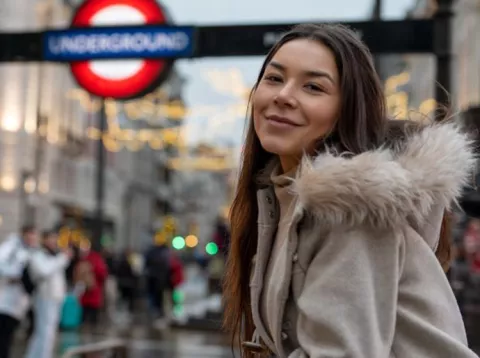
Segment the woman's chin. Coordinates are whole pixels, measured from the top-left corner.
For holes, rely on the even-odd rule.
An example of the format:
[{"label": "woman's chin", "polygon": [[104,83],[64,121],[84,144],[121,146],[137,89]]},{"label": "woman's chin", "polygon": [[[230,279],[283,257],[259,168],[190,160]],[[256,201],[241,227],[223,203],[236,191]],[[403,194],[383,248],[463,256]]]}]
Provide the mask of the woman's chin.
[{"label": "woman's chin", "polygon": [[279,156],[289,156],[293,155],[294,151],[293,151],[287,146],[285,146],[285,141],[281,142],[282,141],[276,140],[267,139],[260,142],[264,150],[272,154],[275,154]]}]

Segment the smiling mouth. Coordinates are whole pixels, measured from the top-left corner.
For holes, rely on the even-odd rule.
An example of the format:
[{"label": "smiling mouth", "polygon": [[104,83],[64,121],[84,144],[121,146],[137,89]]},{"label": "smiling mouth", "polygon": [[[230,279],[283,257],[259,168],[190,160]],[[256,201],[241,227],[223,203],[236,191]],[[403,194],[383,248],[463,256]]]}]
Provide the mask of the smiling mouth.
[{"label": "smiling mouth", "polygon": [[273,124],[284,126],[295,127],[299,126],[299,125],[285,117],[274,115],[270,115],[272,116],[266,116],[266,119]]}]

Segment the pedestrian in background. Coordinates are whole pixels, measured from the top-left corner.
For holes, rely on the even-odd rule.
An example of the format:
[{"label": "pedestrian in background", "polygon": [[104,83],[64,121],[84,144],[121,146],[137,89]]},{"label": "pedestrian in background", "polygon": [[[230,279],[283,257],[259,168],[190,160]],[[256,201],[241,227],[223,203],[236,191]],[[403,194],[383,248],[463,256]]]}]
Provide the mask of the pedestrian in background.
[{"label": "pedestrian in background", "polygon": [[25,358],[52,358],[60,319],[61,309],[66,295],[67,287],[65,272],[73,253],[71,249],[60,252],[57,245],[58,239],[57,233],[53,231],[47,231],[42,234],[42,247],[32,255],[29,267],[33,281],[37,283],[33,299],[33,307],[35,318],[35,325],[33,333],[30,339]]},{"label": "pedestrian in background", "polygon": [[139,286],[140,277],[136,271],[132,262],[133,254],[133,250],[129,249],[125,249],[119,256],[117,265],[116,266],[117,284],[121,306],[125,307],[128,314],[126,317],[128,322],[134,313],[135,309],[135,301]]},{"label": "pedestrian in background", "polygon": [[83,322],[93,327],[96,327],[99,321],[99,317],[100,309],[103,307],[105,294],[104,289],[105,283],[108,276],[108,270],[105,261],[100,253],[94,251],[89,247],[82,247],[80,250],[80,259],[75,269],[75,277],[74,281],[78,283],[82,283],[84,287],[80,300],[83,312]]},{"label": "pedestrian in background", "polygon": [[31,256],[38,244],[38,236],[36,230],[33,226],[26,226],[21,229],[21,234],[11,234],[5,241],[0,244],[0,357],[5,358],[9,358],[13,339],[16,331],[20,323],[25,317],[31,303],[31,298],[29,293],[25,284],[30,284],[27,271]]}]

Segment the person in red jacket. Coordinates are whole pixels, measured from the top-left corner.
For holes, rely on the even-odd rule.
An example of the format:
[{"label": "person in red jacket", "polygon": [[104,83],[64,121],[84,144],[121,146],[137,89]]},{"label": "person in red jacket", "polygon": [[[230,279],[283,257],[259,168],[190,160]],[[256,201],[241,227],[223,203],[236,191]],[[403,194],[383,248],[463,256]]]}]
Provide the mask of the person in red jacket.
[{"label": "person in red jacket", "polygon": [[99,311],[102,307],[104,303],[104,286],[108,273],[107,265],[101,254],[89,249],[82,251],[82,257],[75,270],[76,272],[76,281],[82,283],[85,288],[80,300],[83,311],[83,322],[95,325],[98,323],[98,319]]}]

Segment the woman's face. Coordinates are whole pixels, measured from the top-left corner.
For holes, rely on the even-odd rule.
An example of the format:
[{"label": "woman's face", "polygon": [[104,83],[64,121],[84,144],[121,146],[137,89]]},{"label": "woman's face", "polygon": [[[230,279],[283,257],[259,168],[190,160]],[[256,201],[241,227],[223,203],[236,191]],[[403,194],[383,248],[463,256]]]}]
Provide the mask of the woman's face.
[{"label": "woman's face", "polygon": [[315,143],[332,130],[339,116],[341,99],[339,75],[334,56],[330,49],[319,42],[305,39],[297,39],[286,43],[280,48],[267,65],[263,76],[260,80],[253,96],[253,116],[255,130],[263,148],[267,151],[278,155],[282,158],[299,158],[304,152],[311,153],[315,150]]}]

